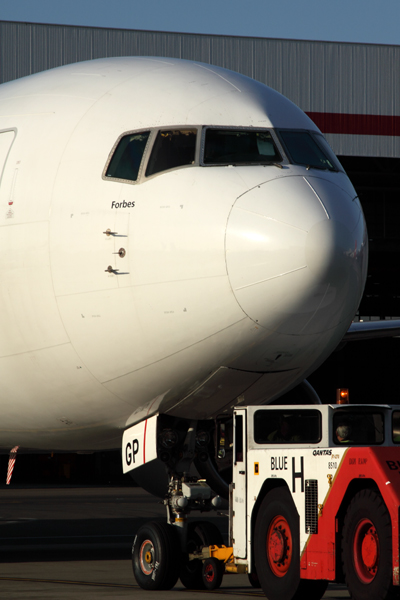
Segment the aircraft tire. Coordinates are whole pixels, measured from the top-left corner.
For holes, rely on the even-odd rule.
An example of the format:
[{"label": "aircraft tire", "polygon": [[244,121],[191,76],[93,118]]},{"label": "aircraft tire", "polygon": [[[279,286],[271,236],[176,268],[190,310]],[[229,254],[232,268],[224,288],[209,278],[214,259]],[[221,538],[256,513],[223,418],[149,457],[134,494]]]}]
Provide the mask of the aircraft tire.
[{"label": "aircraft tire", "polygon": [[222,536],[219,530],[213,523],[205,521],[195,521],[188,524],[188,529],[186,551],[186,556],[183,557],[179,576],[182,584],[188,589],[207,589],[203,578],[202,569],[203,565],[201,560],[196,560],[188,561],[187,555],[202,546],[217,545],[222,545],[223,541]]},{"label": "aircraft tire", "polygon": [[392,585],[392,528],[390,516],[385,504],[379,493],[369,489],[365,489],[357,493],[352,500],[348,508],[345,516],[342,534],[342,561],[345,580],[353,600],[388,600],[397,596],[399,588]]},{"label": "aircraft tire", "polygon": [[132,563],[134,575],[138,584],[142,589],[149,590],[169,590],[175,585],[178,579],[179,573],[181,551],[177,534],[173,527],[165,523],[151,522],[140,527],[135,538],[132,549]]},{"label": "aircraft tire", "polygon": [[256,521],[254,544],[255,566],[262,589],[269,600],[296,600],[301,598],[300,587],[299,519],[290,494],[286,487],[279,487],[270,491],[262,501]]}]

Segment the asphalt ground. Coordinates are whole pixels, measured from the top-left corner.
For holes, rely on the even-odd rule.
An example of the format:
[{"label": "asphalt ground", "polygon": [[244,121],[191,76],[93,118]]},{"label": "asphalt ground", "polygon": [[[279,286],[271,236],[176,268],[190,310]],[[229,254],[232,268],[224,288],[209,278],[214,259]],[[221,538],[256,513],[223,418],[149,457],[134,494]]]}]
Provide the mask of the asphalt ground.
[{"label": "asphalt ground", "polygon": [[[213,592],[187,590],[179,582],[172,591],[152,592],[144,591],[137,585],[133,576],[130,557],[133,538],[140,525],[150,520],[165,520],[165,508],[154,498],[139,488],[129,487],[82,487],[34,488],[0,486],[0,598],[6,600],[25,599],[84,600],[124,598],[154,600],[174,599],[185,600],[200,600],[221,597],[228,599],[265,597],[261,590],[250,587],[247,575],[225,575],[220,589]],[[323,598],[335,600],[350,597],[344,586],[330,585]],[[227,538],[228,519],[224,517],[209,517]]]}]

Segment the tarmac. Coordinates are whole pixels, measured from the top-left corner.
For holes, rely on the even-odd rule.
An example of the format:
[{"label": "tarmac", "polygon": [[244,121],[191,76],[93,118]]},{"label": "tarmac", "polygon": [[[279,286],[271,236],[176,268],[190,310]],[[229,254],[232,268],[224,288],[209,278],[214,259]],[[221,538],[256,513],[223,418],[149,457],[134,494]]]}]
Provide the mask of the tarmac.
[{"label": "tarmac", "polygon": [[[0,599],[11,600],[47,599],[62,600],[97,600],[121,598],[155,600],[173,599],[186,600],[208,600],[222,596],[227,599],[265,597],[261,589],[251,587],[246,575],[225,575],[221,587],[214,592],[186,590],[179,581],[172,591],[144,591],[137,585],[133,575],[131,561],[131,546],[136,531],[144,523],[150,520],[165,520],[165,509],[159,501],[139,488],[130,487],[39,487],[0,486]],[[331,584],[323,598],[337,600],[351,597],[345,587]],[[226,538],[228,529],[227,517],[209,516]]]}]

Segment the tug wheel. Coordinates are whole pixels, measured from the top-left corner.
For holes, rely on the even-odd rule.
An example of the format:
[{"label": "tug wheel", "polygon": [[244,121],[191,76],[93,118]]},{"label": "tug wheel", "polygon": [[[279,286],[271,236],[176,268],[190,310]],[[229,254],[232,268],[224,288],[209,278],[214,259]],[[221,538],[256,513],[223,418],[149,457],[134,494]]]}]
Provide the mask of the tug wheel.
[{"label": "tug wheel", "polygon": [[281,515],[276,515],[271,521],[268,528],[266,540],[266,549],[269,566],[273,574],[278,577],[283,577],[288,571],[291,563],[293,546],[292,536],[290,526],[285,517]]},{"label": "tug wheel", "polygon": [[248,574],[248,578],[249,582],[253,588],[261,588],[261,585],[256,571],[253,569],[251,573]]},{"label": "tug wheel", "polygon": [[133,544],[132,551],[132,563],[134,575],[138,584],[142,589],[151,590],[170,590],[176,583],[178,578],[180,561],[179,562],[180,552],[179,541],[176,532],[170,524],[151,522],[141,527],[138,531]]},{"label": "tug wheel", "polygon": [[344,522],[342,536],[342,555],[343,569],[347,586],[354,600],[388,600],[397,596],[398,590],[392,583],[392,528],[390,516],[385,504],[380,494],[372,490],[366,489],[357,493],[352,500],[347,510]]},{"label": "tug wheel", "polygon": [[300,579],[300,552],[299,529],[299,518],[290,493],[286,487],[281,487],[273,489],[265,496],[262,502],[256,519],[254,539],[254,549],[256,573],[261,586],[268,600],[320,600],[326,591],[328,582],[323,580],[312,580]]},{"label": "tug wheel", "polygon": [[261,504],[256,520],[254,552],[257,577],[264,592],[269,600],[320,600],[326,591],[328,582],[321,580],[310,580],[300,579],[300,552],[299,529],[299,518],[291,496],[286,487],[280,487],[270,491],[265,497]]},{"label": "tug wheel", "polygon": [[280,487],[272,490],[265,496],[261,504],[256,520],[254,540],[254,551],[256,571],[262,588],[269,600],[294,600],[300,597],[300,565],[299,542],[299,518],[290,494],[286,487]]},{"label": "tug wheel", "polygon": [[213,557],[210,557],[205,560],[202,567],[202,573],[203,581],[205,589],[212,590],[219,588],[222,582],[223,577],[224,573],[224,563],[221,561]]},{"label": "tug wheel", "polygon": [[373,522],[369,519],[361,519],[355,529],[353,543],[353,547],[354,565],[358,578],[365,583],[371,583],[376,575],[379,562],[379,539]]}]

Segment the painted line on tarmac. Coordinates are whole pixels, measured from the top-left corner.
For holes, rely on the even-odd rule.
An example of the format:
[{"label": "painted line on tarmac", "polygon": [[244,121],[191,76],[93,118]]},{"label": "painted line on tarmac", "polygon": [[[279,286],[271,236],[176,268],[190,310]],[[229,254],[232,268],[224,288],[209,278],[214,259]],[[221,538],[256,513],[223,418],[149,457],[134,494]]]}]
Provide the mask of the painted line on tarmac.
[{"label": "painted line on tarmac", "polygon": [[52,584],[73,585],[91,586],[98,587],[106,587],[129,588],[127,589],[135,588],[139,588],[139,585],[129,584],[106,583],[96,582],[88,582],[82,581],[64,580],[48,579],[32,578],[10,577],[5,577],[1,576],[0,581],[28,582],[31,583],[48,583]]},{"label": "painted line on tarmac", "polygon": [[[0,576],[0,581],[36,583],[44,583],[66,585],[73,585],[93,587],[118,588],[121,589],[142,589],[136,584],[127,584],[107,583],[82,581],[64,580],[48,579],[32,578],[8,577]],[[178,593],[182,592],[205,593],[236,596],[257,597],[265,598],[265,595],[250,588],[249,591],[236,591],[231,588],[221,588],[214,590],[188,590],[187,588],[179,589],[173,588],[171,591]]]}]

